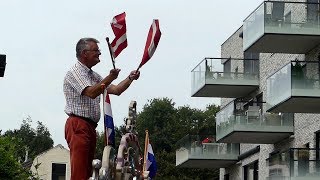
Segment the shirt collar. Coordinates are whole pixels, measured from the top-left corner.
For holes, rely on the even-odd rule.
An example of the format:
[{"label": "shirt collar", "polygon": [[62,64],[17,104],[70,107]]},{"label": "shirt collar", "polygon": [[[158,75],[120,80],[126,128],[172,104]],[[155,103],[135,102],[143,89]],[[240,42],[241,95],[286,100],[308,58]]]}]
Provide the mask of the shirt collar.
[{"label": "shirt collar", "polygon": [[81,68],[87,72],[88,73],[93,71],[85,65],[79,61],[78,60],[76,66]]}]

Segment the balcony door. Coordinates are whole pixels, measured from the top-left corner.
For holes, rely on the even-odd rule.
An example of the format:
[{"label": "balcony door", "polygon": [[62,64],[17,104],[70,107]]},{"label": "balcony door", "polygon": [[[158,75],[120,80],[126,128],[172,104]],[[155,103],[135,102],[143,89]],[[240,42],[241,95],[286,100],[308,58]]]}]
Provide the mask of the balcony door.
[{"label": "balcony door", "polygon": [[316,137],[316,141],[315,145],[316,143],[315,149],[316,147],[316,171],[319,172],[320,172],[320,131],[319,131],[315,133]]},{"label": "balcony door", "polygon": [[259,178],[258,179],[259,173],[259,167],[258,162],[260,161],[256,161],[248,165],[244,166],[244,180],[258,180]]},{"label": "balcony door", "polygon": [[223,63],[223,76],[226,77],[231,77],[231,58],[227,60]]},{"label": "balcony door", "polygon": [[[308,24],[312,24],[319,25],[319,4],[307,4],[307,22]],[[307,0],[307,3],[319,3],[319,0]]]},{"label": "balcony door", "polygon": [[[247,74],[255,74],[259,75],[259,53],[253,53],[245,52],[244,55],[244,73]],[[255,60],[245,60],[247,59],[257,59]]]}]

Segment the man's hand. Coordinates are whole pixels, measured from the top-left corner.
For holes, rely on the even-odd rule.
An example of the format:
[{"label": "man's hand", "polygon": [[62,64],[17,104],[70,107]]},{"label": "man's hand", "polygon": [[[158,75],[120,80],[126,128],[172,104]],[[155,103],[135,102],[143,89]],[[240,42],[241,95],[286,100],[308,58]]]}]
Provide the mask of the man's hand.
[{"label": "man's hand", "polygon": [[119,74],[120,70],[121,69],[116,69],[118,68],[110,70],[110,74],[109,75],[113,80],[117,78]]},{"label": "man's hand", "polygon": [[140,71],[138,71],[134,70],[133,72],[132,70],[129,76],[129,79],[132,80],[137,80],[138,79],[140,75]]}]

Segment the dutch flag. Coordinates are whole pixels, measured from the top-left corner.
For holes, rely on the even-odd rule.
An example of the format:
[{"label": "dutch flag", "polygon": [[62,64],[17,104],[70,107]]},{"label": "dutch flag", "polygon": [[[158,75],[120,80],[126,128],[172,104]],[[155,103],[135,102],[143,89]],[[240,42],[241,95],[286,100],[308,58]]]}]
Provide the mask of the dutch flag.
[{"label": "dutch flag", "polygon": [[157,165],[155,157],[153,151],[151,144],[148,143],[147,157],[146,162],[146,168],[148,172],[149,170],[149,176],[152,180],[156,175],[157,169]]},{"label": "dutch flag", "polygon": [[104,97],[103,105],[104,115],[104,120],[105,138],[105,145],[108,145],[115,146],[115,134],[113,118],[112,113],[111,105],[109,95],[107,92],[107,90],[105,90],[103,95]]}]

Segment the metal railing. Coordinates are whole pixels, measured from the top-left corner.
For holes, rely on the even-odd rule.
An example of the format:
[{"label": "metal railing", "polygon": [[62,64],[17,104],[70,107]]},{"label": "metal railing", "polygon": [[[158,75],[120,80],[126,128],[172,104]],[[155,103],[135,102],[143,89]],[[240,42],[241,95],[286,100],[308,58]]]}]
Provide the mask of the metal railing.
[{"label": "metal railing", "polygon": [[266,98],[267,104],[268,109],[269,109],[286,100],[292,96],[297,96],[301,97],[305,96],[312,97],[320,97],[320,82],[319,84],[320,76],[320,61],[291,61],[267,78],[267,94]]},{"label": "metal railing", "polygon": [[266,33],[281,34],[291,34],[316,35],[320,35],[320,22],[319,3],[298,2],[276,1],[265,1],[260,5],[244,20],[243,31],[243,47],[245,51],[248,48],[253,44]]},{"label": "metal railing", "polygon": [[[198,88],[203,86],[205,83],[209,81],[213,83],[215,82],[219,83],[219,81],[228,81],[226,83],[235,83],[244,81],[244,84],[247,80],[249,83],[253,80],[258,82],[259,78],[259,69],[255,67],[259,67],[259,63],[258,59],[249,59],[227,58],[204,58],[191,72],[192,78],[191,76],[192,82],[192,93],[199,89]],[[223,64],[228,61],[230,61],[230,68],[226,71]]]},{"label": "metal railing", "polygon": [[213,135],[186,135],[176,143],[177,151],[176,149],[177,152],[182,151],[188,151],[188,154],[195,157],[205,159],[210,159],[210,157],[217,157],[221,156],[221,160],[222,159],[226,157],[232,158],[233,157],[237,157],[239,154],[239,144],[216,143],[215,136]]},{"label": "metal railing", "polygon": [[239,101],[236,100],[231,102],[219,111],[216,116],[216,126],[217,138],[218,140],[224,137],[233,131],[237,131],[237,126],[241,126],[242,131],[246,129],[249,131],[259,131],[259,129],[266,131],[270,130],[270,131],[274,132],[279,128],[279,132],[283,132],[283,128],[287,128],[288,130],[293,129],[294,121],[294,117],[293,113],[274,113],[264,112],[262,108],[265,102],[261,102]]},{"label": "metal railing", "polygon": [[287,151],[281,152],[271,155],[269,159],[267,159],[267,164],[269,175],[267,179],[270,180],[275,180],[280,178],[289,180],[294,179],[298,177],[302,179],[314,178],[315,179],[320,178],[320,159],[319,157],[320,149],[302,148],[291,148]]}]

